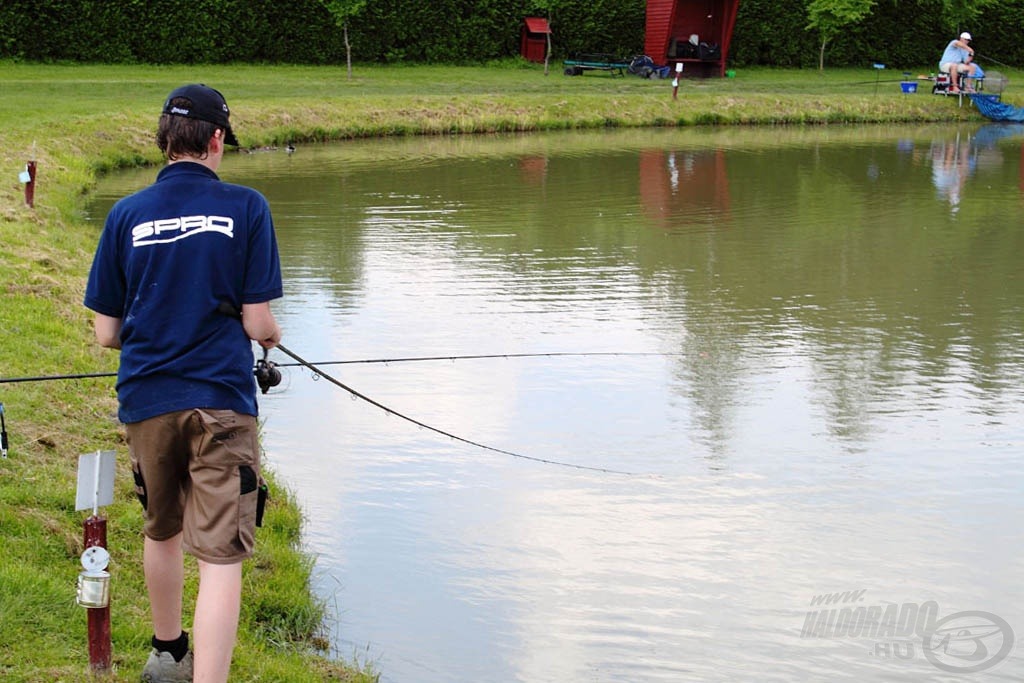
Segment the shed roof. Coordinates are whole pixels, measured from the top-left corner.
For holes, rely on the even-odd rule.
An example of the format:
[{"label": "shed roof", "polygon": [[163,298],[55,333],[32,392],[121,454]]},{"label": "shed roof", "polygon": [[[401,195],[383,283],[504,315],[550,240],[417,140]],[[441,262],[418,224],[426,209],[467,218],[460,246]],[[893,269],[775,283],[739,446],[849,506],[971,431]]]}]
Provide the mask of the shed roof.
[{"label": "shed roof", "polygon": [[528,31],[532,33],[540,33],[547,34],[551,32],[548,22],[545,18],[535,17],[526,17],[524,20]]}]

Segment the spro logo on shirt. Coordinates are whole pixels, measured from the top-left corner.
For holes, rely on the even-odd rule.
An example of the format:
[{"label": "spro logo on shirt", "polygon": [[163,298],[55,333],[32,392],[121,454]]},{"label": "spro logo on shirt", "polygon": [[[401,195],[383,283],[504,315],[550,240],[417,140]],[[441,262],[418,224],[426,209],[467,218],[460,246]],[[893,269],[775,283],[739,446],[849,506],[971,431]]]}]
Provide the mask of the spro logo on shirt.
[{"label": "spro logo on shirt", "polygon": [[205,216],[197,215],[148,221],[137,225],[132,228],[133,247],[137,247],[168,243],[173,242],[207,232],[217,232],[233,238],[233,221],[232,217],[216,216]]}]

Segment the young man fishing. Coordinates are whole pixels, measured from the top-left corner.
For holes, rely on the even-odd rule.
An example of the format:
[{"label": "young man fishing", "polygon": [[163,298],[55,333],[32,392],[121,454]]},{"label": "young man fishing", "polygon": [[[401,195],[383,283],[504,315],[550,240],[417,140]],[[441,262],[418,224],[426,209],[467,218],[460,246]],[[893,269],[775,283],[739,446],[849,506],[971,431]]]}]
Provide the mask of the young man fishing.
[{"label": "young man fishing", "polygon": [[[88,280],[84,304],[95,313],[95,334],[100,345],[121,350],[117,387],[120,419],[125,425],[136,490],[144,511],[144,568],[154,628],[153,647],[142,674],[143,682],[226,682],[236,638],[241,598],[242,561],[252,555],[259,483],[259,451],[252,339],[267,349],[276,346],[282,335],[268,302],[283,295],[276,238],[268,202],[254,189],[222,182],[216,174],[227,145],[237,146],[224,96],[205,85],[192,84],[175,89],[164,103],[155,140],[168,161],[152,185],[117,202],[108,214]],[[200,580],[193,621],[193,654],[182,620],[185,551],[197,558]],[[241,320],[222,311],[241,311]]]}]

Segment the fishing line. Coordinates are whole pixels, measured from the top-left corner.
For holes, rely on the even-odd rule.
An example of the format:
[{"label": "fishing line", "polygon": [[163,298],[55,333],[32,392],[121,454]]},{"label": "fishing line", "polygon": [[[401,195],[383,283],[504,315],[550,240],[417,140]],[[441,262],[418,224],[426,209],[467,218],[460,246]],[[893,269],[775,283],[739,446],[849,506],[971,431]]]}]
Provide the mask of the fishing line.
[{"label": "fishing line", "polygon": [[312,372],[342,389],[391,415],[407,421],[420,427],[463,443],[493,452],[535,462],[595,472],[634,476],[638,473],[599,467],[582,465],[527,455],[487,445],[452,433],[425,423],[389,407],[367,396],[320,369],[316,364],[308,362],[283,345],[279,344],[275,347]]}]

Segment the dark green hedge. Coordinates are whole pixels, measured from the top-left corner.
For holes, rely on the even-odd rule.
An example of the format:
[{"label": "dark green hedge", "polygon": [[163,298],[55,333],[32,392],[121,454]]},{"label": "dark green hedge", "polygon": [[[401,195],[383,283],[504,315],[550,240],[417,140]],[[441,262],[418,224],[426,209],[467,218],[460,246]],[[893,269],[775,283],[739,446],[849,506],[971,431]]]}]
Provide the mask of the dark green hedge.
[{"label": "dark green hedge", "polygon": [[317,0],[291,0],[287,3],[268,0],[196,0],[186,3],[163,0],[49,0],[44,2],[25,0],[5,0],[0,6],[0,55],[36,61],[58,61],[65,60],[124,63],[213,63],[240,62],[328,63],[344,59],[342,41],[328,13]]},{"label": "dark green hedge", "polygon": [[[936,67],[946,44],[964,30],[972,32],[980,63],[985,64],[988,55],[1006,64],[1024,64],[1024,44],[1017,37],[1024,24],[1024,0],[1008,0],[984,9],[975,25],[956,27],[947,26],[943,19],[942,0],[878,0],[869,16],[858,24],[852,26],[826,48],[825,66],[866,66],[879,62],[890,68]],[[817,35],[808,29],[806,12],[763,0],[741,0],[730,52],[730,62],[736,66],[766,65],[817,68],[820,45]]]},{"label": "dark green hedge", "polygon": [[[0,57],[40,61],[75,61],[129,63],[223,63],[227,62],[344,63],[345,57],[342,33],[318,0],[195,0],[185,3],[162,0],[49,0],[5,0],[0,6]],[[349,24],[354,58],[360,61],[399,61],[471,63],[518,55],[523,17],[547,15],[523,0],[438,0],[394,0],[390,2],[373,2]],[[629,55],[643,51],[644,0],[592,0],[569,3],[553,17],[555,52],[598,51]]]},{"label": "dark green hedge", "polygon": [[[879,61],[888,65],[909,67],[937,61],[948,39],[940,23],[938,8],[941,0],[926,0],[893,2],[884,0],[875,6],[872,14],[859,24],[852,26],[826,47],[825,66],[868,66]],[[781,12],[769,2],[741,2],[730,54],[734,66],[771,65],[790,67],[817,67],[821,42],[815,33],[807,29],[807,17],[805,12]]]},{"label": "dark green hedge", "polygon": [[[5,0],[0,5],[0,57],[29,60],[128,63],[225,63],[230,62],[339,64],[345,61],[342,33],[319,0],[195,0],[185,3],[162,0]],[[398,0],[372,2],[350,22],[350,37],[356,61],[476,63],[518,55],[523,16],[549,16],[531,0]],[[936,62],[945,43],[959,31],[943,24],[940,0],[878,0],[870,16],[837,38],[826,51],[826,66],[866,66],[879,61],[893,68],[915,68]],[[730,56],[733,66],[766,65],[816,68],[819,48],[817,36],[806,29],[807,17],[802,5],[768,0],[741,0]],[[643,52],[646,0],[559,0],[550,16],[556,59],[574,52],[606,52],[626,57]],[[1024,0],[1007,0],[987,8],[972,30],[980,56],[991,55],[1003,63],[1024,64],[1024,44],[1017,39],[1024,20]]]}]

